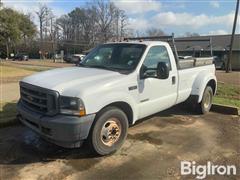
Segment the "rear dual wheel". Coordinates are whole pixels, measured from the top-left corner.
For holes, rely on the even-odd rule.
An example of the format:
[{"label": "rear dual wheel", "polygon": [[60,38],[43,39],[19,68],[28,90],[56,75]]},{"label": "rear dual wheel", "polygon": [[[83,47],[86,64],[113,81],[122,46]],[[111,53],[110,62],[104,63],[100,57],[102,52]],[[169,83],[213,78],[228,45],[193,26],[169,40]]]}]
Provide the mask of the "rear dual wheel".
[{"label": "rear dual wheel", "polygon": [[211,108],[213,99],[213,91],[211,87],[209,86],[207,86],[204,91],[203,95],[202,100],[198,105],[197,103],[197,111],[202,114],[205,114],[209,112]]}]

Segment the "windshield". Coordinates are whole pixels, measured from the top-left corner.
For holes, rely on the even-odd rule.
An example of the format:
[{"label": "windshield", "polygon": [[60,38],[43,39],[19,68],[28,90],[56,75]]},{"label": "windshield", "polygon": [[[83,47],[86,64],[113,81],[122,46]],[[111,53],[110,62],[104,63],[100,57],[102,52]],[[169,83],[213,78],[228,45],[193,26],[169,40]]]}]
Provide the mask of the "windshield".
[{"label": "windshield", "polygon": [[80,65],[88,67],[99,68],[118,71],[130,71],[134,70],[139,62],[144,51],[146,47],[146,45],[138,44],[121,43],[117,44],[106,44],[98,46],[87,55],[80,64]]}]

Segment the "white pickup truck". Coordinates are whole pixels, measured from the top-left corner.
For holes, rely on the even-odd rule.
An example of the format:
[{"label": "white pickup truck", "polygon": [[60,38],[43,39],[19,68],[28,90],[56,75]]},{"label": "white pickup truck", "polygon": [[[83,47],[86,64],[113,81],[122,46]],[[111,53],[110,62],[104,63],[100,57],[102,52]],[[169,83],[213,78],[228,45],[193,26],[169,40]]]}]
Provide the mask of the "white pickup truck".
[{"label": "white pickup truck", "polygon": [[112,153],[119,149],[127,136],[128,127],[140,119],[171,107],[184,101],[189,100],[191,105],[200,113],[206,113],[210,110],[213,96],[216,92],[217,84],[215,74],[215,69],[211,58],[195,58],[184,60],[178,60],[167,42],[157,41],[131,41],[127,42],[107,43],[94,48],[77,67],[69,67],[51,70],[35,74],[24,78],[20,83],[20,90],[21,96],[17,107],[20,121],[42,136],[43,138],[60,146],[69,148],[80,147],[83,141],[86,140],[94,151],[100,155],[104,155]]}]

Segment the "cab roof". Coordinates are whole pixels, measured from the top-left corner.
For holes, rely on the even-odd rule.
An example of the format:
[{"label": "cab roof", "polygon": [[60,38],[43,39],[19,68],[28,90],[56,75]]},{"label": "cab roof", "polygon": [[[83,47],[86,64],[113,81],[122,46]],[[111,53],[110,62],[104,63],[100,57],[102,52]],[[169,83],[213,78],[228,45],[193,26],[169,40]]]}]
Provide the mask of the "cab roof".
[{"label": "cab roof", "polygon": [[158,45],[166,45],[169,43],[162,41],[123,41],[119,42],[109,42],[105,44],[142,44],[147,46]]}]

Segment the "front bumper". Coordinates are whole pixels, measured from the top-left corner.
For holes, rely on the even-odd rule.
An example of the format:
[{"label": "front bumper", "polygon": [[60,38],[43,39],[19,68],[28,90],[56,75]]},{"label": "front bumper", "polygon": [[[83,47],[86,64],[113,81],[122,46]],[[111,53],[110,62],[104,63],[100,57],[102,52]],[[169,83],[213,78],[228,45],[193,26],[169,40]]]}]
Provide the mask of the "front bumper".
[{"label": "front bumper", "polygon": [[19,114],[19,118],[21,122],[36,132],[42,137],[47,140],[55,144],[63,147],[70,148],[80,147],[84,139],[87,139],[90,129],[95,117],[95,114],[88,115],[81,117],[65,115],[60,114],[55,116],[48,116],[44,115],[31,111],[25,107],[19,102],[17,105],[17,109]]}]

